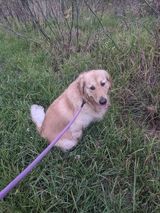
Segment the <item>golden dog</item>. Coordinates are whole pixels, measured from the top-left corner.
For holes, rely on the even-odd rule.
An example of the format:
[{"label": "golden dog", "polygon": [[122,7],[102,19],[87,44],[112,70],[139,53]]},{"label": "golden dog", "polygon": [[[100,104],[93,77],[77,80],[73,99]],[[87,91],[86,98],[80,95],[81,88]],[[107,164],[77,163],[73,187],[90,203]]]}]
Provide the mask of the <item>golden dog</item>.
[{"label": "golden dog", "polygon": [[109,95],[109,91],[111,87],[111,80],[110,76],[107,71],[103,70],[90,70],[92,71],[85,72],[79,75],[79,77],[72,83],[69,86],[49,107],[45,114],[43,107],[38,105],[31,105],[31,116],[32,120],[35,124],[41,136],[46,139],[50,142],[60,133],[73,117],[74,113],[81,107],[83,100],[86,102],[80,114],[71,127],[55,145],[65,151],[71,150],[75,147],[82,135],[82,131],[92,122],[100,120],[103,118],[110,105]]}]

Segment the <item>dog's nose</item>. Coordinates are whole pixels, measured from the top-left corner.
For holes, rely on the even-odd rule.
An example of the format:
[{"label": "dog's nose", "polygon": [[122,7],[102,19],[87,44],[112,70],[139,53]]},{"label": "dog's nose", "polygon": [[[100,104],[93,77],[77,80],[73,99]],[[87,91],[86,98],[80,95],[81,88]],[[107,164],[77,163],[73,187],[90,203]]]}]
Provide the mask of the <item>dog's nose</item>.
[{"label": "dog's nose", "polygon": [[107,99],[103,97],[101,97],[99,101],[99,102],[101,105],[105,105],[107,103]]}]

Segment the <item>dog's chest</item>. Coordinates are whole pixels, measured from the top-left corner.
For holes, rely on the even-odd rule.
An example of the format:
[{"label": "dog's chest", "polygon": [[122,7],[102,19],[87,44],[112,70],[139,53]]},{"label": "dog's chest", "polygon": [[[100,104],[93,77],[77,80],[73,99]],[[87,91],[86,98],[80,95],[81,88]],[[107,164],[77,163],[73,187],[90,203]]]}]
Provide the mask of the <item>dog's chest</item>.
[{"label": "dog's chest", "polygon": [[85,128],[92,122],[94,121],[94,119],[93,115],[85,113],[86,112],[82,112],[77,119],[77,122],[76,120],[75,125],[78,127],[79,126],[84,129]]},{"label": "dog's chest", "polygon": [[94,113],[90,111],[86,110],[83,111],[82,109],[82,111],[79,116],[78,116],[71,129],[73,130],[71,131],[78,131],[84,129],[89,126],[89,124],[95,121],[99,120],[103,117],[104,113]]}]

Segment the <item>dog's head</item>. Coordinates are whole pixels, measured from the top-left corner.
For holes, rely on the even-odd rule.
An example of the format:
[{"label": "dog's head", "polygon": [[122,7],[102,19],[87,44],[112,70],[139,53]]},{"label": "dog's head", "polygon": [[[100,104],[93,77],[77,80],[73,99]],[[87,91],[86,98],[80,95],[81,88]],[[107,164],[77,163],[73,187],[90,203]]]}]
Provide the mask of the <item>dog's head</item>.
[{"label": "dog's head", "polygon": [[85,72],[80,75],[78,79],[79,87],[81,95],[83,96],[86,101],[95,106],[98,107],[108,108],[109,105],[110,107],[109,92],[109,91],[111,87],[111,78],[108,72],[104,70],[93,70],[91,71]]}]

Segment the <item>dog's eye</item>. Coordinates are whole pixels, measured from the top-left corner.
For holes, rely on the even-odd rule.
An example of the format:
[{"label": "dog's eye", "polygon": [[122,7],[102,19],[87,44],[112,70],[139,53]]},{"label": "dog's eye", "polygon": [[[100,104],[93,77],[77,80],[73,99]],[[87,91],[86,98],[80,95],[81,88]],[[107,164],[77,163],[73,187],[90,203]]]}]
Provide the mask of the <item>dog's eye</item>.
[{"label": "dog's eye", "polygon": [[95,90],[95,86],[91,86],[90,88],[91,90]]},{"label": "dog's eye", "polygon": [[105,84],[105,82],[101,82],[101,86],[104,86]]}]

